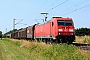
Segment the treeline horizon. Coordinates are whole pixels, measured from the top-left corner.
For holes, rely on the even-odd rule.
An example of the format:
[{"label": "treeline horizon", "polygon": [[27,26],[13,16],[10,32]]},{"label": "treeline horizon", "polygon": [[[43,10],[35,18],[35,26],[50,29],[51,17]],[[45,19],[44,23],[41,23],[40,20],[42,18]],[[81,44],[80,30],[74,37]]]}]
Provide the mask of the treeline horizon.
[{"label": "treeline horizon", "polygon": [[86,36],[90,35],[90,28],[82,28],[84,27],[75,29],[75,35],[78,36],[83,36],[88,35]]}]

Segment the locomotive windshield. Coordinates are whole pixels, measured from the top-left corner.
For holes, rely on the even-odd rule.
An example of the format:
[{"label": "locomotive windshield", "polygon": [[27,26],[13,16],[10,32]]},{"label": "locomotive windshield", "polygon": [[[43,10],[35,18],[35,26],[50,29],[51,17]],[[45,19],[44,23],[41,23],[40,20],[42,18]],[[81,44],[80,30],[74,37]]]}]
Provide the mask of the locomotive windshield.
[{"label": "locomotive windshield", "polygon": [[58,26],[72,26],[72,20],[58,20]]}]

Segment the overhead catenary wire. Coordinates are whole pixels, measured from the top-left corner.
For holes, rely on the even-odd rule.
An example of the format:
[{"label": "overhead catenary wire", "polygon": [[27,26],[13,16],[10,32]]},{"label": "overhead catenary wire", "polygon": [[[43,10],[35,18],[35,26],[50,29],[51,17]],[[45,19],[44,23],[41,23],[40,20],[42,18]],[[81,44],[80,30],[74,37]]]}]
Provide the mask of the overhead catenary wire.
[{"label": "overhead catenary wire", "polygon": [[[21,19],[18,23],[14,24],[16,25],[20,23],[23,19]],[[17,20],[17,19],[16,18],[16,20]]]},{"label": "overhead catenary wire", "polygon": [[[50,5],[52,5],[59,0],[56,0],[55,2]],[[48,1],[49,0],[46,0],[46,1],[42,6]],[[41,17],[39,16],[42,14],[38,14],[40,15],[35,18]],[[45,9],[48,8],[47,6]]]},{"label": "overhead catenary wire", "polygon": [[34,20],[38,23],[39,23],[36,19]]},{"label": "overhead catenary wire", "polygon": [[[32,15],[37,13],[38,10],[48,2],[48,0],[47,0],[37,9],[35,9],[37,10],[33,12],[35,13],[32,13]],[[40,13],[35,19],[35,21],[39,23],[36,19],[41,16],[40,15]]]},{"label": "overhead catenary wire", "polygon": [[54,7],[53,7],[46,12],[48,12],[52,10],[65,3],[70,0],[65,0],[65,1],[59,4]]},{"label": "overhead catenary wire", "polygon": [[66,9],[67,10],[77,7],[77,6],[82,4],[90,0],[84,0],[84,1],[77,4],[71,7]]},{"label": "overhead catenary wire", "polygon": [[81,7],[71,11],[61,15],[62,16],[75,12],[75,11],[83,9],[90,6],[90,5],[86,5],[86,6]]},{"label": "overhead catenary wire", "polygon": [[[54,9],[65,3],[69,1],[70,0],[65,0],[65,1],[53,7],[46,12],[49,12]],[[76,11],[84,8],[88,6],[87,4],[87,6],[79,8],[76,9],[68,12],[62,15],[62,16]],[[79,4],[73,6],[76,7],[81,4],[87,2],[89,0],[84,0],[84,1],[79,3]],[[40,13],[39,16],[36,18],[40,17]],[[55,1],[57,2],[58,0]],[[52,5],[54,4],[53,2]],[[65,9],[68,10],[70,9]]]},{"label": "overhead catenary wire", "polygon": [[47,0],[40,6],[40,7],[35,10],[37,11],[35,11],[31,14],[36,14],[39,9],[41,9],[41,7],[42,7],[49,1]]},{"label": "overhead catenary wire", "polygon": [[57,2],[59,1],[57,0],[53,3],[51,4],[53,5]]},{"label": "overhead catenary wire", "polygon": [[87,2],[88,1],[90,0],[85,0],[71,7],[64,10],[64,11],[68,11],[70,12],[66,12],[68,13],[73,11],[69,11],[71,9],[77,7],[82,4]]},{"label": "overhead catenary wire", "polygon": [[[65,1],[59,4],[54,7],[53,7],[46,12],[49,12],[54,9],[61,5],[62,5],[68,1],[70,0],[65,0]],[[37,18],[40,17],[40,13],[39,16],[35,17]],[[54,3],[56,2],[52,3],[53,6]],[[55,1],[57,2],[58,0]],[[35,21],[36,21],[36,20],[35,19]]]},{"label": "overhead catenary wire", "polygon": [[56,3],[57,2],[59,1],[57,0],[55,1],[50,5],[49,6],[49,7],[45,7],[43,10],[47,9],[48,8]]}]

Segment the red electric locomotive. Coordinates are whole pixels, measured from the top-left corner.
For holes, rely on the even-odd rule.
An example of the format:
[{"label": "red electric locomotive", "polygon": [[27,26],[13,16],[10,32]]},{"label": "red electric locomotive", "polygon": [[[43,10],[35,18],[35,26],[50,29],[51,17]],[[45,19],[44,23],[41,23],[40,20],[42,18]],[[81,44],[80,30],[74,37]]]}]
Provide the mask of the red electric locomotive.
[{"label": "red electric locomotive", "polygon": [[42,40],[47,42],[48,41],[53,41],[60,42],[64,42],[73,43],[71,42],[75,41],[75,34],[74,27],[74,23],[72,19],[73,18],[67,18],[57,17],[53,17],[51,20],[46,23],[38,25],[35,26],[34,33],[34,38],[40,40],[38,39],[42,39]]}]

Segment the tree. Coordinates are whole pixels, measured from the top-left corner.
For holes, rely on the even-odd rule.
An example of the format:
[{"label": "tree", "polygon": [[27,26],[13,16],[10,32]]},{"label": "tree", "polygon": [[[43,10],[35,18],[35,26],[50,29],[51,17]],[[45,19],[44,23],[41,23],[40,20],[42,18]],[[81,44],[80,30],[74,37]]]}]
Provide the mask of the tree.
[{"label": "tree", "polygon": [[2,40],[2,31],[0,31],[0,37]]},{"label": "tree", "polygon": [[12,30],[11,30],[4,34],[4,36],[5,38],[7,34],[10,34],[18,30],[16,29]]}]

